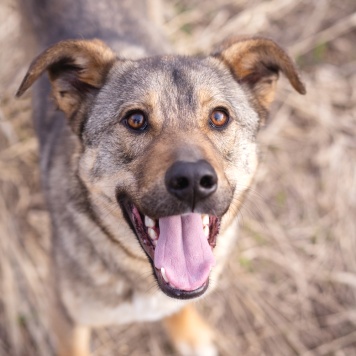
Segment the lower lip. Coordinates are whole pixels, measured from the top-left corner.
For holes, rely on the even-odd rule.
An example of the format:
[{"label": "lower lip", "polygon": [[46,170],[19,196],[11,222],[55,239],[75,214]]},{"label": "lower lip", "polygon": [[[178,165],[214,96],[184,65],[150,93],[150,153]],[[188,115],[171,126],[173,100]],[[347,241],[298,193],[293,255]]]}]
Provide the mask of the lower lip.
[{"label": "lower lip", "polygon": [[200,287],[192,291],[188,291],[176,289],[167,284],[164,280],[159,271],[155,268],[154,267],[156,277],[159,284],[161,290],[168,296],[172,298],[183,300],[191,299],[196,298],[204,294],[207,289],[209,285],[209,280],[208,280]]}]

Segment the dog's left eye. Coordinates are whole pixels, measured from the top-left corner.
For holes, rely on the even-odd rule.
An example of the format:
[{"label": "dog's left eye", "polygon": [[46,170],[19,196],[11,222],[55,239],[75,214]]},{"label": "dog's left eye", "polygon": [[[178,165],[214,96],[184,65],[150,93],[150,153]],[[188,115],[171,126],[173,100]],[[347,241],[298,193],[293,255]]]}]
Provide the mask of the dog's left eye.
[{"label": "dog's left eye", "polygon": [[227,112],[223,109],[217,108],[218,109],[214,109],[210,116],[210,125],[214,128],[222,128],[227,125],[227,124],[229,121],[229,116]]},{"label": "dog's left eye", "polygon": [[146,115],[141,111],[135,111],[130,113],[126,116],[126,117],[124,121],[127,126],[131,129],[139,131],[142,131],[146,129],[148,124],[147,121]]}]

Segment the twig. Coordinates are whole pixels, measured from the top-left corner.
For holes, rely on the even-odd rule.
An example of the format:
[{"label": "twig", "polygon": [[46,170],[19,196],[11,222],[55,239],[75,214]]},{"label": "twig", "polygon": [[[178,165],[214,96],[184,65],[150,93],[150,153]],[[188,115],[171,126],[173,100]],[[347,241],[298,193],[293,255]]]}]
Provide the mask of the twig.
[{"label": "twig", "polygon": [[313,36],[308,37],[293,46],[289,49],[290,53],[294,56],[299,56],[305,54],[319,44],[329,42],[342,35],[352,30],[356,25],[356,13],[354,13],[339,21],[334,25],[320,32]]},{"label": "twig", "polygon": [[328,343],[326,343],[314,349],[304,353],[300,356],[308,356],[323,355],[330,354],[339,350],[355,342],[356,338],[356,331],[347,335],[334,340]]}]

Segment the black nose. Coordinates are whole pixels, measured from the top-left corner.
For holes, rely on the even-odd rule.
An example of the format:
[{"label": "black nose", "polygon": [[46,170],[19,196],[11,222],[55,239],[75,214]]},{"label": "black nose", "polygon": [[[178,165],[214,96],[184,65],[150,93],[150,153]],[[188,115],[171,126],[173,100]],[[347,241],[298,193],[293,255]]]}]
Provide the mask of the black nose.
[{"label": "black nose", "polygon": [[215,192],[217,188],[217,176],[215,171],[211,165],[205,160],[200,160],[196,162],[177,161],[166,171],[165,182],[168,192],[180,200],[188,203],[189,205],[194,206],[199,201],[209,196]]}]

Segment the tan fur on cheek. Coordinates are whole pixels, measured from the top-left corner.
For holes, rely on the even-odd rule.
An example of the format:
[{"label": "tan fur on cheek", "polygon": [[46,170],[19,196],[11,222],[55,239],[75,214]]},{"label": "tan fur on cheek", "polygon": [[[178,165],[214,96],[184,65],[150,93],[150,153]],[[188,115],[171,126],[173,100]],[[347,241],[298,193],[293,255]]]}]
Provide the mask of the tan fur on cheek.
[{"label": "tan fur on cheek", "polygon": [[130,171],[124,168],[120,169],[113,173],[103,172],[98,176],[95,175],[95,166],[99,158],[98,149],[87,149],[81,158],[79,164],[79,176],[88,193],[88,200],[93,211],[113,240],[120,242],[121,246],[128,254],[136,259],[147,263],[147,259],[136,238],[132,234],[132,238],[127,238],[131,233],[130,229],[126,223],[123,223],[123,214],[116,197],[116,189],[123,183],[131,189],[137,185]]},{"label": "tan fur on cheek", "polygon": [[230,183],[236,186],[231,206],[224,217],[222,226],[220,231],[223,231],[232,224],[233,220],[235,220],[240,211],[240,209],[244,202],[249,189],[253,182],[258,166],[258,157],[256,144],[250,144],[249,150],[244,159],[247,159],[247,167],[244,168],[241,164],[238,169],[236,166],[228,166],[225,172],[226,176],[230,178]]},{"label": "tan fur on cheek", "polygon": [[99,158],[98,149],[89,149],[87,148],[81,158],[79,162],[79,175],[81,179],[91,193],[96,196],[105,196],[107,201],[111,201],[117,204],[115,200],[116,194],[116,188],[120,182],[125,182],[126,185],[131,186],[134,179],[132,175],[129,170],[125,169],[121,169],[120,170],[118,166],[117,172],[109,173],[102,172],[99,176],[95,172],[95,167]]},{"label": "tan fur on cheek", "polygon": [[98,149],[86,149],[79,161],[79,174],[84,181],[88,183],[92,180],[88,177],[91,177],[91,173],[97,160],[98,153]]}]

